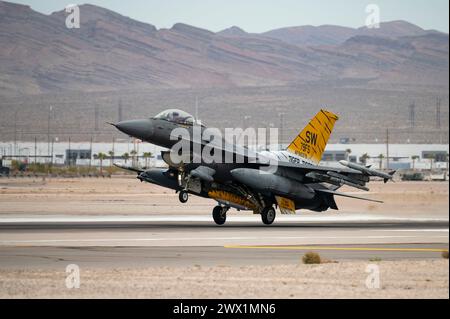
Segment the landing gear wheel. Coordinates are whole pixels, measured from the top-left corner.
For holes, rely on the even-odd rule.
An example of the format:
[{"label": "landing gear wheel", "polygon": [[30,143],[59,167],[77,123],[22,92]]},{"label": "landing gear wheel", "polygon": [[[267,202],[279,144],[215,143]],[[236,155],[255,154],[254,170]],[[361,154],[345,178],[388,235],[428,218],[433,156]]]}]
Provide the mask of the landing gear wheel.
[{"label": "landing gear wheel", "polygon": [[217,225],[223,225],[226,221],[226,214],[227,210],[223,207],[219,206],[216,206],[213,210],[212,214],[214,220]]},{"label": "landing gear wheel", "polygon": [[179,201],[182,203],[186,203],[188,201],[189,197],[189,196],[188,192],[183,190],[179,192]]},{"label": "landing gear wheel", "polygon": [[266,225],[271,225],[274,221],[276,216],[276,212],[274,208],[272,207],[267,207],[263,209],[261,213],[262,222]]}]

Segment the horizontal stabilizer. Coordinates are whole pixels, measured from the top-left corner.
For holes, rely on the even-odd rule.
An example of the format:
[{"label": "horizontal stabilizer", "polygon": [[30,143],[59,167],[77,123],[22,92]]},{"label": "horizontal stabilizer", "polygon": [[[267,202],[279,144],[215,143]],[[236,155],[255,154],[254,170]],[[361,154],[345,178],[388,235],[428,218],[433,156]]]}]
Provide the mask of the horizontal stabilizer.
[{"label": "horizontal stabilizer", "polygon": [[144,172],[144,170],[130,166],[125,165],[120,163],[114,163],[113,165],[119,168],[127,170],[138,173],[139,174]]},{"label": "horizontal stabilizer", "polygon": [[338,196],[346,197],[351,198],[368,201],[380,203],[383,203],[383,201],[375,200],[357,196],[347,194],[331,190],[323,189],[315,189],[316,192],[319,192],[331,194]]},{"label": "horizontal stabilizer", "polygon": [[394,171],[390,171],[388,174],[392,177],[390,178],[386,178],[382,179],[384,180],[384,183],[386,183],[390,180],[392,180],[394,182],[393,178],[392,178],[393,176],[396,172],[396,170],[392,170]]}]

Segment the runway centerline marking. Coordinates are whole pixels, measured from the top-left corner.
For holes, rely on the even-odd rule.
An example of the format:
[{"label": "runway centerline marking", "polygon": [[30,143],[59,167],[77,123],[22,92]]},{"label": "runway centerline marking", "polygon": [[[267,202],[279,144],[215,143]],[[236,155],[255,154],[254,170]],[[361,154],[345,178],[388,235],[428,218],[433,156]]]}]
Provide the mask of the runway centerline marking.
[{"label": "runway centerline marking", "polygon": [[339,247],[317,246],[266,246],[262,245],[258,246],[236,245],[225,245],[224,248],[235,249],[255,249],[292,250],[319,250],[326,251],[324,250],[335,251],[383,251],[406,252],[448,252],[448,249],[442,248],[443,249],[429,248],[395,248],[379,247],[381,248],[373,247]]}]

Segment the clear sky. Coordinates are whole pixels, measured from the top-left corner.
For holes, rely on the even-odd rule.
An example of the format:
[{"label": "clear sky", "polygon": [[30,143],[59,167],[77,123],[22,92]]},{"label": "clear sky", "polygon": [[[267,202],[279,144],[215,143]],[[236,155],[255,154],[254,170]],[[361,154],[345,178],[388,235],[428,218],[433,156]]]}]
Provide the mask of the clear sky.
[{"label": "clear sky", "polygon": [[[248,32],[262,32],[277,28],[289,26],[334,24],[343,26],[358,27],[364,25],[367,15],[365,9],[368,4],[377,4],[381,11],[381,21],[404,20],[414,23],[425,29],[433,29],[449,33],[449,0],[443,0],[126,0],[87,0],[81,3],[89,3],[104,7],[134,19],[152,24],[159,28],[170,28],[174,23],[181,22],[214,31],[218,31],[233,25],[237,25]],[[10,0],[8,1],[30,5],[35,10],[46,14],[61,10],[68,4],[78,2],[69,0]]]}]

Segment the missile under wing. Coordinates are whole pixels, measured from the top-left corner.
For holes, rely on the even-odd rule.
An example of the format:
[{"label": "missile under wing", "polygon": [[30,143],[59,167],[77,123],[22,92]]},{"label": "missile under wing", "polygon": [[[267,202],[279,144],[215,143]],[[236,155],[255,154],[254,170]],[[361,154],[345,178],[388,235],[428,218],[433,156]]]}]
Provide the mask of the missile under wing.
[{"label": "missile under wing", "polygon": [[394,175],[396,171],[395,170],[388,173],[387,173],[372,169],[369,167],[361,165],[343,160],[339,161],[340,164],[347,167],[361,172],[366,175],[371,176],[376,176],[384,179],[385,184],[388,181],[393,179],[393,175]]}]

